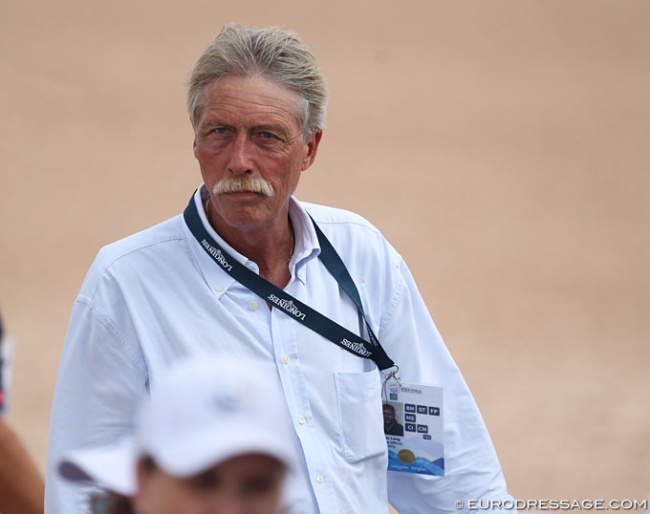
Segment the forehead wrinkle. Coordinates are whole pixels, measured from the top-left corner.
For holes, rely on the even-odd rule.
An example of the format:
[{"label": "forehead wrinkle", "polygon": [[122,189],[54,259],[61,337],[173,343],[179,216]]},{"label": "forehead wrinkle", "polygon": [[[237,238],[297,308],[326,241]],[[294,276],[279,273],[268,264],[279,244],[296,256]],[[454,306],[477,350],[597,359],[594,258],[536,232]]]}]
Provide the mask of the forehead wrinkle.
[{"label": "forehead wrinkle", "polygon": [[278,91],[282,96],[267,93],[249,82],[250,79],[242,79],[245,83],[239,85],[224,78],[209,85],[205,93],[204,104],[206,111],[204,118],[204,123],[208,122],[212,124],[215,119],[229,125],[243,124],[249,127],[262,126],[280,126],[289,129],[289,124],[293,123],[298,131],[300,130],[300,122],[298,112],[299,94],[266,80],[262,80],[269,87]]}]

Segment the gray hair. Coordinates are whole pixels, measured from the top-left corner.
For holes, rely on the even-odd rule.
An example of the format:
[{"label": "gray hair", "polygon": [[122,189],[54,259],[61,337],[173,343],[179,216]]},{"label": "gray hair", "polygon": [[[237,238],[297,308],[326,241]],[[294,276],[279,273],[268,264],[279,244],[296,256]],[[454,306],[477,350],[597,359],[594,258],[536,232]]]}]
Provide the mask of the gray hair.
[{"label": "gray hair", "polygon": [[295,33],[275,27],[257,29],[234,23],[228,23],[199,57],[192,70],[187,83],[186,104],[192,125],[196,127],[204,88],[209,83],[224,76],[237,76],[246,77],[258,75],[271,79],[278,84],[297,92],[300,97],[297,114],[303,137],[324,129],[327,103],[327,92],[324,78],[313,55]]}]

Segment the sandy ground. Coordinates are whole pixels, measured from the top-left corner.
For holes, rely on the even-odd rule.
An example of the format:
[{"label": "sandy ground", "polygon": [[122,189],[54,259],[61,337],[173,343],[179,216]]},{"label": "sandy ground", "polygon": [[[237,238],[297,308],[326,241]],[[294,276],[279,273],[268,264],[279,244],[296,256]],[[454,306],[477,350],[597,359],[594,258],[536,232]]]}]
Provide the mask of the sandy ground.
[{"label": "sandy ground", "polygon": [[316,54],[328,79],[332,97],[328,125],[316,165],[304,176],[298,194],[301,199],[352,209],[372,220],[407,259],[437,324],[473,390],[491,432],[513,496],[526,499],[565,498],[644,499],[650,492],[649,338],[650,334],[650,170],[650,3],[643,0],[501,0],[481,2],[352,0],[348,2],[268,2],[166,1],[0,0],[0,307],[17,344],[10,420],[43,470],[53,384],[71,305],[88,266],[101,246],[180,212],[200,179],[191,151],[192,134],[183,108],[183,81],[196,56],[225,22],[235,20],[255,25],[279,24],[298,31]]}]

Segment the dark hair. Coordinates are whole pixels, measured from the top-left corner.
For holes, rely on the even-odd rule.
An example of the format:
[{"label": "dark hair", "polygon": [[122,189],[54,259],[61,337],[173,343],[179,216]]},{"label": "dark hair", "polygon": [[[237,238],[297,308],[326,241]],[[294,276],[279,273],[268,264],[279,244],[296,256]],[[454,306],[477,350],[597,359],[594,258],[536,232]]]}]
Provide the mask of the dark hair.
[{"label": "dark hair", "polygon": [[140,457],[139,461],[139,465],[148,473],[150,473],[158,469],[158,467],[154,459],[149,455],[145,454]]},{"label": "dark hair", "polygon": [[383,406],[383,410],[388,410],[392,411],[393,414],[395,414],[395,408],[393,405],[386,403],[384,403]]}]

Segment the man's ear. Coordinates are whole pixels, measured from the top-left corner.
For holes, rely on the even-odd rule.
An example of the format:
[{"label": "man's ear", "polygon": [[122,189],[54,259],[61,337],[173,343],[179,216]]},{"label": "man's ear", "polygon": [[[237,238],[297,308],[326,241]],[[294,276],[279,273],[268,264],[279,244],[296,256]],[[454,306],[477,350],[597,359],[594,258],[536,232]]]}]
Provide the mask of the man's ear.
[{"label": "man's ear", "polygon": [[309,135],[306,142],[307,152],[303,160],[302,172],[303,171],[307,170],[313,163],[316,157],[319,145],[323,135],[323,131],[318,131]]}]

